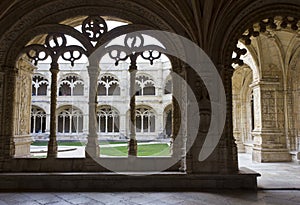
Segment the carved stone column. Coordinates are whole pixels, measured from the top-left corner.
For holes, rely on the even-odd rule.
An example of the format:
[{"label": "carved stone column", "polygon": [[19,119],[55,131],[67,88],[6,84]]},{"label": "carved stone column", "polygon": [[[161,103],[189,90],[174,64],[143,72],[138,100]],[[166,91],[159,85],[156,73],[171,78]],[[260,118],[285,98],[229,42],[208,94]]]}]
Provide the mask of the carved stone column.
[{"label": "carved stone column", "polygon": [[18,73],[17,80],[16,105],[15,120],[14,124],[16,125],[14,139],[15,150],[14,157],[30,157],[30,146],[31,142],[30,129],[31,98],[32,90],[32,75],[35,67],[29,62],[22,59],[18,61],[17,67],[19,71]]},{"label": "carved stone column", "polygon": [[221,74],[221,78],[222,78],[226,96],[226,118],[224,130],[217,148],[218,154],[218,160],[219,172],[224,173],[234,173],[238,171],[238,164],[237,147],[233,134],[233,125],[232,110],[233,112],[232,105],[232,78],[234,71],[234,69],[230,66],[226,66],[220,65],[217,67]]},{"label": "carved stone column", "polygon": [[3,112],[1,116],[2,120],[0,144],[0,155],[1,161],[14,157],[15,153],[15,146],[13,138],[15,133],[15,124],[16,102],[16,94],[17,88],[16,84],[17,84],[18,69],[14,67],[6,66],[2,66],[2,70],[4,71],[4,76],[2,72],[2,80],[1,85],[1,91],[3,91],[3,98],[1,98],[3,104],[2,109]]},{"label": "carved stone column", "polygon": [[286,141],[284,125],[284,113],[283,109],[284,103],[284,97],[282,92],[277,90],[281,83],[274,81],[266,81],[266,80],[250,85],[253,87],[254,103],[254,130],[252,134],[254,137],[254,144],[252,156],[253,160],[259,162],[266,162],[291,161],[291,156],[288,151]]},{"label": "carved stone column", "polygon": [[[233,135],[232,122],[232,84],[231,79],[233,72],[233,68],[220,65],[218,68],[221,74],[221,78],[222,78],[226,96],[226,119],[225,124],[220,140],[212,143],[219,143],[212,153],[207,159],[203,161],[199,161],[199,154],[203,148],[203,144],[207,139],[207,134],[211,125],[211,104],[214,103],[219,103],[217,99],[213,102],[211,100],[208,92],[202,80],[203,78],[207,79],[204,81],[209,82],[209,78],[214,78],[213,73],[208,73],[204,76],[199,76],[195,77],[197,74],[194,72],[189,70],[188,76],[189,84],[192,88],[195,94],[197,99],[197,103],[199,107],[200,121],[198,135],[190,151],[192,158],[192,173],[235,173],[238,171],[237,150],[235,142]],[[221,88],[214,86],[214,92],[222,92]],[[213,134],[217,135],[219,134],[217,130],[212,130]],[[190,116],[194,114],[189,112]]]},{"label": "carved stone column", "polygon": [[88,140],[85,151],[86,157],[95,158],[99,157],[100,155],[100,151],[97,132],[97,122],[96,118],[97,100],[97,83],[100,70],[99,66],[95,65],[92,65],[88,67],[89,78],[90,80],[89,95],[89,129]]},{"label": "carved stone column", "polygon": [[[236,141],[237,146],[239,154],[240,153],[245,153],[245,147],[243,138],[242,133],[243,120],[242,117],[242,109],[241,99],[239,94],[233,94],[232,98],[233,104],[233,115],[232,113],[233,119],[233,134]],[[243,106],[245,106],[244,104]]]},{"label": "carved stone column", "polygon": [[136,93],[135,95],[136,90],[135,89],[135,85],[137,69],[136,62],[132,61],[129,69],[130,77],[130,86],[129,90],[130,102],[130,121],[129,125],[130,131],[129,135],[130,138],[128,148],[128,155],[131,156],[137,156],[137,149],[136,130],[136,114],[135,99]]},{"label": "carved stone column", "polygon": [[59,70],[59,66],[57,62],[53,62],[52,61],[50,70],[51,74],[51,90],[50,109],[50,132],[48,146],[47,158],[56,158],[57,156],[58,147],[57,142],[57,124],[56,120],[57,116],[56,117],[57,101],[57,77]]}]

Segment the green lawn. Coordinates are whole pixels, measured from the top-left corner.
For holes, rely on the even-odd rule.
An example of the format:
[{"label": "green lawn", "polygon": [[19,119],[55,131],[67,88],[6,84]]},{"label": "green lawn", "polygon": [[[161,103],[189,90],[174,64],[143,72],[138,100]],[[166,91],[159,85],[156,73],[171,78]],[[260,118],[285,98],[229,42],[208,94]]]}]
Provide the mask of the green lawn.
[{"label": "green lawn", "polygon": [[[83,142],[78,142],[78,141],[76,142],[58,142],[58,145],[61,146],[84,146],[87,144]],[[126,142],[114,142],[102,141],[98,143],[100,144],[99,145],[117,144],[122,144],[126,145],[128,143]],[[48,142],[46,141],[44,142],[40,141],[36,141],[31,144],[31,145],[38,146],[47,146],[48,144]]]},{"label": "green lawn", "polygon": [[[169,147],[167,144],[151,144],[147,145],[139,145],[138,148],[138,156],[170,156],[170,152]],[[128,151],[127,144],[126,146],[114,147],[104,147],[100,148],[100,153],[101,155],[114,156],[127,156]]]},{"label": "green lawn", "polygon": [[[85,143],[81,142],[58,142],[58,145],[61,146],[85,146]],[[39,146],[47,146],[48,144],[48,142],[47,141],[43,142],[39,141],[36,141],[34,142],[30,145]]]},{"label": "green lawn", "polygon": [[[104,141],[99,143],[100,145],[100,155],[113,156],[128,156],[128,143],[126,142],[108,142]],[[170,156],[170,150],[168,145],[166,144],[149,144],[147,145],[138,145],[138,156]],[[58,142],[59,147],[60,146],[85,146],[85,144],[80,142]],[[47,146],[48,142],[33,142],[32,145],[37,146]],[[110,144],[122,145],[124,146],[108,147],[101,147],[101,145],[107,145]]]}]

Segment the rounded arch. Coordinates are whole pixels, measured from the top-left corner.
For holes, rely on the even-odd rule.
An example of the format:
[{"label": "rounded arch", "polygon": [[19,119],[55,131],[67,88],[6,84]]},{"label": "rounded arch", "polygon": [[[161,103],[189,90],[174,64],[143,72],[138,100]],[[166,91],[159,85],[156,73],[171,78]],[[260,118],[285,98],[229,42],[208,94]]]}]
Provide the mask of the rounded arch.
[{"label": "rounded arch", "polygon": [[120,114],[119,110],[112,106],[108,105],[99,105],[97,108],[97,113],[96,111],[97,119],[97,132],[100,133],[112,134],[113,133],[119,133],[120,131]]},{"label": "rounded arch", "polygon": [[31,131],[30,129],[31,134],[35,135],[36,134],[45,133],[46,131],[46,113],[44,109],[38,106],[34,105],[32,105],[31,108]]},{"label": "rounded arch", "polygon": [[59,85],[59,96],[83,96],[84,94],[84,86],[85,84],[81,76],[77,74],[73,73],[68,73],[64,75],[63,75],[59,81],[58,83]]},{"label": "rounded arch", "polygon": [[138,73],[136,77],[136,95],[144,96],[145,95],[156,95],[156,85],[157,85],[154,80],[153,76],[149,75],[151,74],[142,73]]},{"label": "rounded arch", "polygon": [[80,75],[76,73],[71,72],[69,73],[65,73],[61,76],[60,77],[58,81],[59,82],[64,81],[62,80],[68,77],[73,76],[74,76],[80,80],[83,81],[82,75],[81,77]]},{"label": "rounded arch", "polygon": [[[247,46],[240,41],[238,43],[238,47],[247,49],[247,53],[241,58],[243,61],[245,66],[250,68],[252,70],[253,74],[253,80],[260,80],[262,75],[260,68],[259,70],[260,64],[260,60],[259,62],[258,54],[254,46],[252,45],[247,45]],[[243,67],[243,66],[235,65],[234,64],[235,72],[239,69],[237,68]]]},{"label": "rounded arch", "polygon": [[119,96],[121,93],[120,82],[117,76],[113,74],[109,73],[104,73],[99,76],[98,81],[97,95],[100,96]]},{"label": "rounded arch", "polygon": [[136,132],[139,133],[143,134],[144,133],[153,133],[156,131],[156,127],[155,125],[156,121],[156,117],[157,115],[153,108],[149,106],[145,105],[140,105],[136,106]]},{"label": "rounded arch", "polygon": [[119,80],[117,76],[114,74],[110,72],[103,72],[105,73],[101,73],[99,77],[100,80],[102,77],[107,77],[105,76],[111,77],[115,79]]},{"label": "rounded arch", "polygon": [[167,111],[172,110],[173,106],[173,104],[171,103],[169,104],[163,107],[165,108],[164,109],[163,108],[164,112],[169,112]]},{"label": "rounded arch", "polygon": [[[148,29],[157,29],[176,32],[183,35],[187,29],[179,23],[176,17],[168,15],[168,12],[157,12],[155,4],[150,3],[146,6],[136,2],[120,1],[116,4],[109,1],[99,1],[89,0],[91,1],[79,0],[72,3],[72,5],[61,0],[54,1],[50,1],[46,3],[38,3],[32,10],[31,5],[26,2],[22,5],[23,10],[21,10],[17,7],[14,8],[17,10],[23,15],[22,18],[15,18],[17,17],[8,15],[7,19],[11,21],[15,20],[16,23],[11,28],[7,28],[7,32],[3,33],[2,37],[0,41],[1,48],[6,51],[10,50],[9,48],[13,48],[10,52],[5,52],[5,55],[0,55],[0,60],[1,64],[13,66],[16,59],[15,53],[30,41],[30,36],[45,33],[45,31],[53,31],[53,27],[51,28],[50,24],[55,24],[77,17],[79,13],[82,16],[98,15],[105,16],[110,16],[137,24],[129,29],[132,31]],[[33,25],[41,27],[38,29],[31,29]],[[138,23],[141,26],[137,26]]]},{"label": "rounded arch", "polygon": [[116,107],[106,104],[102,105],[98,105],[97,107],[97,110],[104,109],[110,109],[118,113],[119,114],[120,113],[118,109]]},{"label": "rounded arch", "polygon": [[281,16],[285,17],[290,16],[300,19],[299,8],[300,10],[300,2],[296,2],[291,0],[283,1],[285,0],[266,0],[268,1],[255,2],[251,1],[243,2],[244,4],[239,7],[235,7],[236,11],[229,11],[235,13],[238,15],[229,17],[230,13],[227,13],[228,18],[223,18],[223,20],[219,22],[219,25],[224,25],[218,27],[224,29],[214,33],[213,40],[214,48],[220,48],[218,55],[214,55],[219,58],[213,60],[222,64],[222,65],[229,66],[232,64],[232,54],[236,47],[237,42],[241,39],[244,32],[255,24],[265,19],[272,17]]},{"label": "rounded arch", "polygon": [[67,134],[82,133],[83,131],[83,112],[78,107],[71,105],[63,105],[57,109],[57,132],[63,134]]},{"label": "rounded arch", "polygon": [[34,73],[32,77],[32,95],[35,96],[45,96],[47,95],[48,85],[49,87],[49,82],[48,78],[44,75],[40,73]]},{"label": "rounded arch", "polygon": [[43,78],[47,80],[48,82],[48,80],[47,76],[41,73],[37,72],[33,74],[33,78],[34,76],[38,76]]}]

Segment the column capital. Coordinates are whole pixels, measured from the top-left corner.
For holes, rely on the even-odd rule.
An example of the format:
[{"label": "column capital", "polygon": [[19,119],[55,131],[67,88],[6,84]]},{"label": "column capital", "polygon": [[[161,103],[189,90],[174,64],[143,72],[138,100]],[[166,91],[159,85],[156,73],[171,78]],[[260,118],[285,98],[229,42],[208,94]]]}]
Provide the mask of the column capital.
[{"label": "column capital", "polygon": [[28,72],[32,74],[34,71],[35,70],[38,68],[35,66],[29,61],[23,58],[21,58],[18,62],[18,66],[17,66],[18,68],[16,69],[24,70],[22,71]]},{"label": "column capital", "polygon": [[50,70],[50,71],[53,75],[55,73],[56,75],[59,71],[59,64],[57,62],[53,62],[49,65],[51,65]]},{"label": "column capital", "polygon": [[131,72],[129,73],[136,72],[138,68],[137,67],[136,63],[131,63],[129,67],[129,70],[127,71]]}]

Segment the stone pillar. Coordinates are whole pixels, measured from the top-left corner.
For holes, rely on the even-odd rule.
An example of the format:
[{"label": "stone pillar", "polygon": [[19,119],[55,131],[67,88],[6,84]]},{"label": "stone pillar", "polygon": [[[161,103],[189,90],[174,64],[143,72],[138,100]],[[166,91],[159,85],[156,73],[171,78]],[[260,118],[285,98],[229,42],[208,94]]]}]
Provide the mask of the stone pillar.
[{"label": "stone pillar", "polygon": [[[84,112],[83,119],[83,131],[84,137],[88,135],[88,129],[89,121],[88,112]],[[84,139],[85,141],[85,138]]]},{"label": "stone pillar", "polygon": [[48,146],[47,158],[56,158],[57,156],[58,147],[57,142],[57,118],[56,114],[57,104],[57,84],[58,82],[57,77],[59,70],[59,66],[57,62],[53,62],[52,61],[50,70],[51,74],[51,90],[50,109],[50,132]]},{"label": "stone pillar", "polygon": [[162,97],[164,93],[164,87],[163,72],[163,64],[162,62],[158,62],[157,64],[158,68],[157,73],[158,71],[158,73],[157,77],[156,96]]},{"label": "stone pillar", "polygon": [[47,113],[48,112],[48,108],[46,111],[46,126],[45,132],[46,134],[50,134],[50,113]]},{"label": "stone pillar", "polygon": [[186,163],[186,152],[187,130],[187,92],[187,88],[185,83],[181,83],[187,78],[186,74],[185,65],[181,64],[179,68],[174,68],[174,72],[171,73],[173,81],[173,86],[172,105],[173,105],[172,109],[173,119],[172,124],[171,147],[170,146],[171,151],[171,155],[176,159],[180,159],[179,163],[180,167],[180,171],[186,171],[187,166]]},{"label": "stone pillar", "polygon": [[136,130],[136,117],[135,98],[135,94],[136,90],[135,89],[135,85],[137,69],[136,62],[134,62],[132,61],[129,69],[130,77],[129,95],[130,97],[130,120],[129,124],[130,132],[129,137],[130,137],[128,149],[128,155],[131,156],[137,156],[137,149]]},{"label": "stone pillar", "polygon": [[32,141],[30,133],[31,106],[32,86],[32,75],[35,68],[30,62],[20,59],[17,66],[19,70],[17,78],[16,109],[17,107],[15,119],[17,120],[13,123],[17,126],[16,127],[14,139],[15,151],[14,157],[30,157],[30,145]]},{"label": "stone pillar", "polygon": [[17,109],[16,106],[17,81],[18,74],[19,72],[17,68],[8,66],[2,66],[1,69],[5,72],[1,74],[1,95],[2,95],[0,99],[2,104],[1,109],[4,112],[0,115],[1,117],[1,128],[0,133],[1,131],[0,146],[0,158],[2,162],[7,159],[14,157],[15,153],[15,146],[14,139],[16,125],[15,124],[16,118],[15,120],[16,113],[15,115]]},{"label": "stone pillar", "polygon": [[226,118],[224,130],[219,144],[220,149],[221,153],[219,153],[219,159],[222,167],[221,172],[230,173],[234,173],[238,171],[238,164],[237,147],[233,134],[232,102],[232,77],[234,72],[234,68],[231,66],[227,66],[219,65],[217,69],[221,71],[221,75],[226,95]]},{"label": "stone pillar", "polygon": [[[204,76],[198,76],[193,70],[189,70],[188,74],[189,84],[197,98],[197,102],[190,102],[188,104],[197,103],[199,107],[200,121],[198,135],[190,151],[191,158],[192,173],[208,173],[215,174],[226,173],[226,174],[238,172],[237,149],[233,135],[232,122],[232,83],[231,79],[233,74],[233,68],[229,66],[227,67],[221,65],[217,67],[221,74],[226,96],[226,119],[224,128],[220,140],[217,142],[212,142],[213,144],[217,143],[217,147],[213,151],[211,155],[205,161],[199,161],[199,154],[207,137],[207,134],[211,125],[211,118],[213,117],[211,111],[211,103],[220,103],[217,98],[215,99],[211,99],[202,79],[206,79],[206,82],[209,82],[209,79],[214,78],[213,73],[208,73]],[[212,134],[219,135],[218,130],[212,130]],[[214,86],[216,92],[222,89]],[[189,117],[196,113],[188,112]]]},{"label": "stone pillar", "polygon": [[119,130],[120,136],[125,137],[123,136],[127,136],[126,127],[126,123],[128,119],[126,117],[126,110],[125,113],[120,113],[119,119],[120,125]]},{"label": "stone pillar", "polygon": [[164,112],[165,111],[161,110],[155,119],[155,131],[158,135],[157,136],[159,139],[160,135],[161,137],[164,130],[164,123],[165,125],[164,116]]},{"label": "stone pillar", "polygon": [[233,135],[236,141],[238,152],[243,153],[245,153],[246,152],[243,138],[241,129],[243,125],[242,113],[241,106],[241,102],[240,95],[238,94],[233,94],[232,100],[233,104],[233,115],[232,113],[233,119]]},{"label": "stone pillar", "polygon": [[88,71],[90,80],[89,97],[89,128],[88,141],[86,147],[85,153],[86,157],[93,158],[98,158],[100,155],[100,151],[97,132],[97,122],[96,118],[97,100],[97,88],[98,84],[97,84],[100,71],[100,67],[96,65],[92,65],[88,67]]},{"label": "stone pillar", "polygon": [[284,113],[283,109],[284,103],[284,97],[282,91],[278,91],[279,86],[280,86],[279,82],[269,81],[260,81],[262,82],[255,83],[251,85],[253,87],[254,103],[254,129],[252,133],[254,137],[254,144],[252,156],[253,160],[257,162],[268,162],[291,161],[291,156],[288,151],[286,143],[285,131],[284,126]]}]

